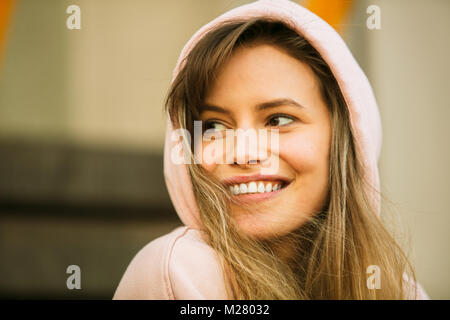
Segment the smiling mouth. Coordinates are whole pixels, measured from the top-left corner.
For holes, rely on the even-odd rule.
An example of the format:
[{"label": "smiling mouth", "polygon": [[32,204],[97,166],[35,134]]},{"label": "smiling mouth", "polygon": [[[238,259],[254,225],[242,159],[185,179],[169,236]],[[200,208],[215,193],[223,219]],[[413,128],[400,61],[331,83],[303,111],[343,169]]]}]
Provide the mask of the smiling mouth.
[{"label": "smiling mouth", "polygon": [[255,195],[260,194],[271,194],[281,190],[285,188],[290,183],[283,181],[278,181],[253,181],[246,183],[233,184],[228,186],[229,190],[233,195],[238,196],[250,195],[255,194]]}]

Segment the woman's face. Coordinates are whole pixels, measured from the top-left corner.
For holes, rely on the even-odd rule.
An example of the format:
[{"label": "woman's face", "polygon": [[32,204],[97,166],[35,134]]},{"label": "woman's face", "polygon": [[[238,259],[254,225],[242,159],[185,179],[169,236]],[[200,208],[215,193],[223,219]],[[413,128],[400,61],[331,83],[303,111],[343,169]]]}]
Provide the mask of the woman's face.
[{"label": "woman's face", "polygon": [[[321,96],[316,78],[309,66],[289,55],[277,47],[266,44],[260,44],[255,46],[238,48],[220,71],[216,80],[211,87],[205,99],[205,105],[200,117],[206,129],[213,129],[217,131],[232,129],[254,130],[267,129],[269,137],[271,130],[278,129],[278,151],[269,144],[257,144],[258,157],[250,159],[248,151],[245,155],[246,163],[238,162],[236,147],[232,156],[236,162],[222,164],[202,162],[202,166],[226,185],[233,195],[232,210],[232,214],[240,229],[252,237],[261,239],[285,235],[305,223],[306,219],[322,209],[327,196],[329,185],[329,153],[331,137],[331,127],[329,111]],[[276,170],[273,174],[257,177],[261,169],[277,162]],[[211,142],[203,141],[201,145],[204,151]],[[261,148],[265,148],[268,157],[261,156]],[[243,207],[237,201],[245,202],[250,208]],[[286,101],[279,103],[266,103],[282,99]]]}]

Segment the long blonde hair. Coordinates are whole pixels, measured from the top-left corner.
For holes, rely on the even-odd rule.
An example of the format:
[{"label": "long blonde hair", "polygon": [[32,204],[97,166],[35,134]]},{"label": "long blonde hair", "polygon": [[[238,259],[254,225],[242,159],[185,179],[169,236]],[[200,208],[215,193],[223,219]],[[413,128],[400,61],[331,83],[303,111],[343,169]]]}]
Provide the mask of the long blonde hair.
[{"label": "long blonde hair", "polygon": [[[253,239],[240,232],[230,213],[231,194],[218,180],[199,165],[192,162],[188,166],[205,233],[205,240],[217,252],[221,262],[230,299],[403,299],[405,295],[404,275],[415,282],[414,271],[406,255],[377,216],[367,193],[368,187],[364,179],[363,168],[355,147],[347,106],[334,76],[326,63],[317,51],[302,37],[283,23],[266,18],[253,18],[248,20],[225,22],[211,30],[195,45],[186,58],[167,95],[165,109],[169,114],[175,128],[184,128],[193,133],[193,121],[198,119],[204,99],[218,72],[237,47],[263,43],[275,45],[310,66],[318,80],[322,95],[328,106],[331,118],[332,134],[329,163],[329,190],[327,200],[322,209],[310,218],[305,224],[282,239],[278,238],[262,240]],[[367,283],[367,268],[373,264],[381,271],[381,289],[370,289]],[[282,255],[287,245],[291,253],[288,259]]]}]

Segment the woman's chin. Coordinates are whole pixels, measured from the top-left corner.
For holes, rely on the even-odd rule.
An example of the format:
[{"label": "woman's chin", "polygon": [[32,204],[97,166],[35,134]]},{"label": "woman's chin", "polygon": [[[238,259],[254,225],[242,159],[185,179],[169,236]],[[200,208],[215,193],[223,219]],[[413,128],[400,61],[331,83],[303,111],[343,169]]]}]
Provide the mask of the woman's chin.
[{"label": "woman's chin", "polygon": [[256,212],[252,213],[238,212],[234,214],[235,222],[242,233],[252,238],[257,239],[268,239],[285,235],[295,229],[296,225],[291,223],[287,224],[280,219],[280,216],[274,216],[272,212]]}]

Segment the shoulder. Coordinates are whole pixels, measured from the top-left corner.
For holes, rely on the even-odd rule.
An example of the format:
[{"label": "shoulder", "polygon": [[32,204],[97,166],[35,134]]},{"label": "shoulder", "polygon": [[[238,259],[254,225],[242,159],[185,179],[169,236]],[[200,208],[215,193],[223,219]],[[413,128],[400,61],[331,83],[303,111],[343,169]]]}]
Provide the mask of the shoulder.
[{"label": "shoulder", "polygon": [[226,294],[225,285],[222,269],[219,258],[215,250],[208,245],[202,238],[202,231],[194,229],[188,229],[185,234],[174,243],[168,263],[168,274],[175,299],[212,299],[221,300],[226,299]]},{"label": "shoulder", "polygon": [[420,283],[416,281],[416,282],[411,279],[405,274],[404,273],[403,278],[403,279],[405,283],[405,293],[404,298],[407,300],[430,300],[430,298]]},{"label": "shoulder", "polygon": [[417,294],[416,299],[419,300],[430,300],[430,298],[426,292],[421,284],[417,282],[416,287],[417,285]]},{"label": "shoulder", "polygon": [[188,227],[178,227],[169,233],[153,240],[138,251],[129,264],[115,292],[113,299],[173,299],[172,293],[169,284],[167,272],[167,263],[170,256],[169,253],[175,242],[188,231]]},{"label": "shoulder", "polygon": [[[218,298],[224,294],[221,267],[216,253],[202,238],[202,231],[184,226],[175,229],[171,232],[150,242],[139,251],[131,261],[116,290],[113,299],[211,299]],[[208,286],[208,280],[212,288]]]}]

